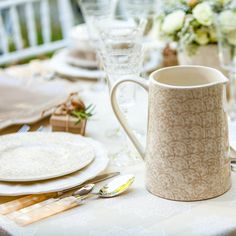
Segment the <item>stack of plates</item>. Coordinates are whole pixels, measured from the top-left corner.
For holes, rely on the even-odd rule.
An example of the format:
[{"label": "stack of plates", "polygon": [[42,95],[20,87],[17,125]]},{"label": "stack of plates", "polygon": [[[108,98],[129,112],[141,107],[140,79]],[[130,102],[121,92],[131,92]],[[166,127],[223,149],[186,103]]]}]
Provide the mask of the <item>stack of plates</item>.
[{"label": "stack of plates", "polygon": [[104,72],[97,69],[96,54],[94,50],[91,46],[89,42],[89,36],[87,32],[86,24],[81,24],[71,29],[69,36],[69,41],[68,48],[63,49],[57,52],[52,58],[50,64],[53,70],[60,75],[67,77],[73,78],[78,79],[76,78],[93,79],[99,79],[105,76]]},{"label": "stack of plates", "polygon": [[70,188],[78,185],[90,179],[95,177],[107,167],[108,163],[106,152],[101,144],[92,139],[68,133],[58,132],[51,133],[41,132],[31,132],[27,133],[19,133],[0,136],[0,196],[13,196],[54,192]]},{"label": "stack of plates", "polygon": [[[96,80],[104,77],[105,73],[102,71],[97,69],[96,65],[96,61],[87,61],[87,62],[80,58],[75,56],[77,54],[73,54],[73,52],[69,49],[66,48],[59,51],[55,54],[54,55],[50,61],[50,66],[52,70],[58,74],[64,77],[67,77],[71,79],[83,79]],[[88,64],[91,63],[90,65]]]},{"label": "stack of plates", "polygon": [[[74,79],[80,79],[78,78],[87,79],[99,79],[105,77],[105,73],[97,68],[96,55],[94,50],[91,46],[89,42],[89,38],[85,24],[81,24],[73,28],[72,29],[69,35],[69,43],[68,48],[65,48],[57,52],[52,58],[50,62],[50,66],[57,74]],[[152,72],[159,67],[162,59],[161,56],[161,49],[158,54],[156,50],[150,50],[149,48],[150,53],[148,53],[148,56],[145,56],[145,62],[143,68],[143,73]]]}]

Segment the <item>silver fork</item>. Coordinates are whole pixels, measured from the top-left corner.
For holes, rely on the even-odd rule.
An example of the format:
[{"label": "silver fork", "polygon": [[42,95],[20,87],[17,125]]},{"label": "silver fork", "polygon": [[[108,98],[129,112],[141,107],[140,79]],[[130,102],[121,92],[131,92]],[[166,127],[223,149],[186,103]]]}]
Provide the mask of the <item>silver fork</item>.
[{"label": "silver fork", "polygon": [[43,132],[45,128],[42,124],[36,131],[39,132]]},{"label": "silver fork", "polygon": [[30,130],[30,126],[29,126],[25,124],[25,125],[22,126],[17,132],[17,133],[21,133],[28,132]]},{"label": "silver fork", "polygon": [[[28,132],[30,130],[30,126],[26,125],[23,125],[17,132],[17,133],[21,133]],[[43,131],[45,127],[42,125],[35,131],[40,132],[42,132]]]}]

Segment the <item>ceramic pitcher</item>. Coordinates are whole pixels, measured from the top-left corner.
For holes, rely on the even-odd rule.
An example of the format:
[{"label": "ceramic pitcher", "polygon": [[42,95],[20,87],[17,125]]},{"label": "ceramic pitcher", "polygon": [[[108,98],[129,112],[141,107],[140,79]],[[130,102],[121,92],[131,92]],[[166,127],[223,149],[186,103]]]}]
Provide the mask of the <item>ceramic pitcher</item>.
[{"label": "ceramic pitcher", "polygon": [[[161,69],[152,73],[148,82],[144,79],[130,80],[121,80],[114,85],[111,92],[111,101],[114,112],[122,126],[138,151],[145,161],[146,165],[146,188],[153,194],[167,199],[183,201],[190,201],[201,200],[215,197],[220,195],[227,191],[231,185],[230,170],[230,160],[228,154],[228,135],[227,118],[225,110],[225,85],[228,80],[222,73],[215,69],[206,67],[196,66],[179,66]],[[149,94],[147,140],[146,150],[145,152],[138,140],[129,126],[119,108],[116,98],[116,93],[118,86],[126,82],[133,82],[142,86]]]}]

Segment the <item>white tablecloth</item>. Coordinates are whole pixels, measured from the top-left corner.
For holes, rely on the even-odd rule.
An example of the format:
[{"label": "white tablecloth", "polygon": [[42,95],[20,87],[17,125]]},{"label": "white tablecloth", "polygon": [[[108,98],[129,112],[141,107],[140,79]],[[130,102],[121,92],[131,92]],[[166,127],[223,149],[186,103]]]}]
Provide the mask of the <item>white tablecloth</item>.
[{"label": "white tablecloth", "polygon": [[[126,193],[118,197],[109,199],[93,199],[76,208],[25,227],[20,227],[11,222],[3,216],[0,217],[0,223],[1,227],[11,234],[17,236],[51,236],[55,235],[60,236],[86,235],[91,236],[129,236],[159,235],[157,236],[182,235],[236,235],[236,173],[232,173],[233,184],[231,190],[217,198],[205,201],[193,202],[179,202],[162,199],[151,194],[146,190],[144,181],[145,177],[144,163],[138,160],[135,165],[120,168],[112,166],[108,167],[111,169],[119,169],[123,173],[133,173],[136,177],[133,187]],[[112,113],[108,100],[108,96],[106,92],[95,92],[84,90],[83,93],[86,101],[96,104],[96,114],[92,120],[88,122],[87,135],[92,137],[102,142],[108,149],[110,155],[120,148],[120,140],[107,137],[107,130],[117,127],[117,122]],[[146,97],[144,92],[139,91],[138,105],[136,107],[136,111],[132,113],[133,119],[133,126],[139,129],[138,132],[144,132],[146,125],[145,121],[146,115],[144,108],[146,105]],[[231,125],[231,138],[236,140],[234,129]],[[4,202],[7,198],[1,198],[0,201]],[[139,120],[136,118],[138,113]],[[99,188],[101,184],[96,187]]]},{"label": "white tablecloth", "polygon": [[206,235],[236,235],[236,174],[233,172],[233,186],[231,190],[222,196],[211,200],[190,203],[170,201],[156,197],[147,192],[144,185],[144,169],[142,164],[122,172],[132,173],[136,175],[136,180],[132,188],[126,193],[119,197],[108,199],[97,199],[91,200],[78,207],[58,215],[49,218],[26,227],[19,227],[1,217],[0,222],[1,226],[13,235],[22,236],[42,236],[46,235],[69,236],[78,235],[101,236],[128,236],[161,235],[165,236],[174,235],[197,235],[201,236]]}]

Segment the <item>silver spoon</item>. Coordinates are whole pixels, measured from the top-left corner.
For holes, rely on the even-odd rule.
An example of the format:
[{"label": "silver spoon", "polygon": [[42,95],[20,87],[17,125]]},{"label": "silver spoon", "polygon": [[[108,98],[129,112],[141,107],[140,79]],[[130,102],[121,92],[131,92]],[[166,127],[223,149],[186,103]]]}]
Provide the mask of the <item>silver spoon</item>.
[{"label": "silver spoon", "polygon": [[131,186],[134,181],[135,177],[132,175],[123,175],[116,178],[107,184],[102,187],[97,193],[93,193],[81,196],[78,195],[74,197],[76,197],[81,200],[89,198],[95,196],[102,198],[108,198],[117,196],[124,192]]}]

